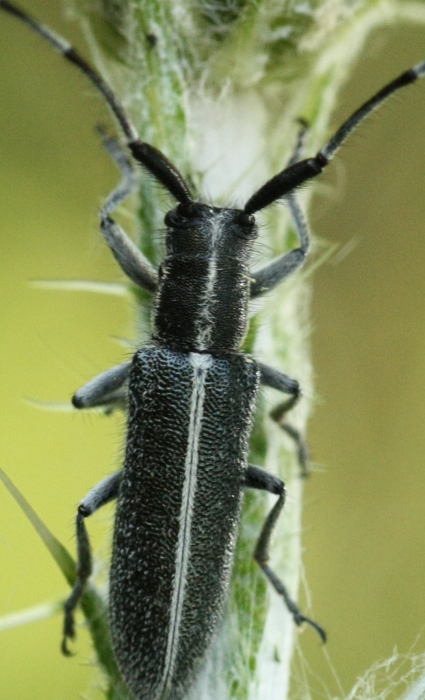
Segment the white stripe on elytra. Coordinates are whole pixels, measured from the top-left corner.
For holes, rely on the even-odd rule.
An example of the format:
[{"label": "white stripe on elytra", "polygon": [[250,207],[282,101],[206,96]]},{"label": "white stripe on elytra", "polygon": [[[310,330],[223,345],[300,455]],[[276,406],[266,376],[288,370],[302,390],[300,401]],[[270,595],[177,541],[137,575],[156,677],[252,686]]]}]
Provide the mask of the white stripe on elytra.
[{"label": "white stripe on elytra", "polygon": [[175,561],[175,570],[166,653],[161,682],[156,696],[159,700],[172,682],[175,664],[178,650],[181,622],[190,552],[191,532],[196,488],[199,445],[202,423],[205,393],[205,382],[208,370],[212,363],[212,356],[205,354],[189,353],[189,362],[193,369],[193,376],[187,449],[185,461],[185,476],[182,494],[182,500],[179,519],[179,530]]},{"label": "white stripe on elytra", "polygon": [[205,288],[202,293],[202,302],[200,306],[200,312],[198,316],[196,324],[198,331],[196,341],[197,347],[201,350],[206,350],[210,342],[212,331],[212,327],[211,308],[214,303],[214,290],[217,274],[217,263],[218,243],[222,235],[223,226],[220,213],[214,218],[212,223],[210,257],[208,271],[208,275]]}]

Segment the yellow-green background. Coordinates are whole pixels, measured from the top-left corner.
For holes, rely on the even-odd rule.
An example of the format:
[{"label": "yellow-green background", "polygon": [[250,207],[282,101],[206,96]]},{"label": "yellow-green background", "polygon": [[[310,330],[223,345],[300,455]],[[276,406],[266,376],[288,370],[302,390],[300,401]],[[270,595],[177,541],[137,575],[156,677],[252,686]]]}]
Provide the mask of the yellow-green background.
[{"label": "yellow-green background", "polygon": [[[328,262],[315,274],[312,324],[317,400],[309,435],[313,457],[322,469],[307,483],[304,534],[306,572],[315,616],[329,631],[328,653],[345,691],[375,661],[389,656],[395,647],[408,652],[425,624],[425,196],[425,80],[391,102],[355,135],[322,181],[332,188],[315,198],[312,217],[313,228],[321,237],[344,244],[357,240],[357,246],[338,262]],[[0,466],[11,476],[49,527],[67,546],[74,548],[73,515],[76,503],[93,484],[116,466],[121,449],[120,420],[93,415],[55,414],[36,410],[22,402],[25,397],[62,402],[92,376],[122,359],[124,350],[114,338],[131,334],[131,315],[122,300],[110,297],[33,290],[28,280],[80,278],[119,281],[120,275],[97,232],[96,214],[100,201],[118,178],[94,134],[94,124],[105,121],[105,109],[84,80],[24,28],[0,14],[0,409]],[[10,700],[72,700],[87,690],[92,678],[90,646],[81,632],[77,656],[67,661],[59,653],[60,617],[0,634],[0,697]],[[67,593],[62,577],[33,530],[5,490],[0,489],[0,616]],[[425,29],[402,26],[374,33],[350,83],[342,95],[336,124],[384,82],[425,57]],[[302,646],[316,698],[339,693],[327,659],[313,632],[305,631]],[[74,28],[62,19],[60,3],[30,0],[25,5],[71,39],[81,41]],[[90,525],[95,541],[100,542],[109,516],[101,512]],[[418,651],[425,647],[424,633],[415,646]]]}]

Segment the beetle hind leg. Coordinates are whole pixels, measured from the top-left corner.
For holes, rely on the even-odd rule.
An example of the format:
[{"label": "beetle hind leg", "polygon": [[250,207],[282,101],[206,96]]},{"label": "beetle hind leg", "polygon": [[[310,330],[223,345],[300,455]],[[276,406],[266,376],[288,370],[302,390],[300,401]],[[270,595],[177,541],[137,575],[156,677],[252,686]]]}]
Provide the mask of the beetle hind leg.
[{"label": "beetle hind leg", "polygon": [[123,472],[119,471],[112,474],[105,478],[89,492],[79,505],[76,518],[77,559],[76,580],[70,595],[64,605],[63,636],[61,646],[62,653],[66,656],[71,656],[68,646],[68,640],[75,640],[75,611],[85,591],[88,580],[92,572],[92,557],[90,543],[85,523],[85,518],[91,515],[104,505],[117,497]]},{"label": "beetle hind leg", "polygon": [[70,595],[64,605],[63,636],[61,646],[62,653],[66,656],[72,655],[67,646],[68,640],[74,640],[76,635],[75,632],[75,619],[74,612],[85,590],[86,583],[92,572],[92,560],[91,549],[88,535],[84,520],[87,516],[80,504],[77,512],[76,521],[77,546],[78,550],[77,578]]},{"label": "beetle hind leg", "polygon": [[266,518],[254,551],[254,558],[276,591],[283,599],[287,608],[291,614],[295,623],[299,626],[306,622],[316,630],[324,643],[326,639],[326,633],[322,627],[312,619],[304,615],[290,596],[284,584],[268,565],[270,540],[274,529],[284,505],[285,499],[285,486],[281,479],[270,474],[257,467],[249,465],[246,471],[245,482],[246,487],[265,491],[277,495],[278,499]]}]

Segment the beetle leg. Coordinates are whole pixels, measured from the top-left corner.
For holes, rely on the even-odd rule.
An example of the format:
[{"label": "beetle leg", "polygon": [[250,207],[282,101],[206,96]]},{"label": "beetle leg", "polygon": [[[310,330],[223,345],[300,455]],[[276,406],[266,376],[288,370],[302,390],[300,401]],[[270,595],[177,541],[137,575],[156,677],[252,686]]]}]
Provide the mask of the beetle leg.
[{"label": "beetle leg", "polygon": [[288,161],[287,166],[288,167],[299,161],[304,156],[304,152],[306,139],[309,129],[309,123],[303,118],[300,117],[296,119],[299,126],[297,137],[293,151]]},{"label": "beetle leg", "polygon": [[285,502],[285,485],[278,477],[271,475],[256,466],[248,465],[245,477],[245,487],[267,491],[279,497],[266,519],[257,542],[253,556],[276,591],[283,599],[296,624],[299,626],[305,622],[311,626],[317,631],[323,642],[326,642],[326,632],[318,623],[302,614],[295,602],[291,599],[285,586],[279,578],[268,565],[270,540],[275,526]]},{"label": "beetle leg", "polygon": [[116,140],[108,136],[103,130],[99,128],[105,147],[122,174],[122,181],[112,192],[107,199],[100,212],[100,227],[107,244],[121,268],[134,283],[150,292],[154,292],[157,286],[157,274],[154,268],[137,247],[117,222],[110,218],[110,214],[136,189],[137,181],[130,160]]},{"label": "beetle leg", "polygon": [[263,267],[253,272],[250,272],[250,276],[254,280],[251,284],[250,293],[250,298],[256,298],[268,292],[277,286],[304,264],[309,249],[310,241],[310,237],[307,223],[303,213],[294,194],[289,194],[285,198],[289,208],[295,228],[297,234],[300,242],[300,247],[290,251],[276,258]]},{"label": "beetle leg", "polygon": [[[307,223],[297,200],[296,195],[291,193],[285,199],[288,205],[295,229],[301,244],[301,246],[273,260],[263,267],[251,274],[254,281],[251,285],[250,294],[251,298],[258,297],[274,288],[304,264],[308,252],[310,240]],[[295,146],[287,165],[288,167],[299,161],[303,154],[308,125],[304,120],[299,119],[300,128]]]},{"label": "beetle leg", "polygon": [[124,386],[128,378],[131,364],[131,360],[126,362],[113,367],[100,374],[91,380],[77,391],[72,398],[72,402],[75,408],[82,409],[100,406],[111,406],[112,408],[126,402],[127,393]]},{"label": "beetle leg", "polygon": [[122,471],[111,474],[104,479],[91,490],[79,504],[76,519],[77,553],[77,565],[76,569],[77,577],[70,595],[64,605],[63,638],[61,648],[63,654],[69,657],[70,653],[67,645],[68,639],[75,639],[75,610],[84,592],[88,580],[92,572],[92,559],[90,543],[84,520],[104,505],[117,497],[122,476]]},{"label": "beetle leg", "polygon": [[306,477],[309,473],[309,458],[308,449],[305,440],[296,428],[284,420],[285,416],[296,404],[299,400],[302,394],[298,382],[287,375],[261,363],[257,363],[260,370],[260,380],[262,385],[270,387],[282,392],[290,395],[290,398],[280,403],[270,412],[270,416],[292,439],[296,446],[298,454],[298,459],[301,469],[301,476]]}]

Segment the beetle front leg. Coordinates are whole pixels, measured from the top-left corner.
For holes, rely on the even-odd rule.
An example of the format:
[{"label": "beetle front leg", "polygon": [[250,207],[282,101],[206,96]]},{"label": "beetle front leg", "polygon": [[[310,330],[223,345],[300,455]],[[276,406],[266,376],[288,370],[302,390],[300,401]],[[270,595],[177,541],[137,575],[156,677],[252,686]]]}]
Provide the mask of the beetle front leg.
[{"label": "beetle front leg", "polygon": [[[266,265],[250,274],[254,280],[251,284],[250,293],[251,298],[258,297],[276,287],[304,264],[310,245],[310,236],[306,219],[294,193],[290,193],[285,199],[289,209],[294,227],[300,242],[300,247],[282,255],[271,261]],[[308,128],[308,124],[304,120],[299,119],[300,128],[294,150],[288,163],[288,167],[299,161],[303,153]]]},{"label": "beetle front leg", "polygon": [[156,271],[150,263],[121,227],[110,215],[136,188],[137,182],[131,162],[116,140],[108,136],[103,129],[99,128],[105,147],[122,174],[122,181],[108,197],[100,212],[100,227],[105,240],[118,263],[126,275],[137,285],[150,292],[155,292],[158,280]]},{"label": "beetle front leg", "polygon": [[84,592],[88,580],[92,572],[92,557],[90,543],[84,520],[104,505],[117,497],[122,477],[122,470],[108,476],[95,486],[79,504],[76,520],[77,554],[77,565],[76,570],[77,578],[70,595],[64,605],[63,637],[61,647],[62,653],[67,656],[71,655],[67,645],[68,639],[75,639],[75,610]]},{"label": "beetle front leg", "polygon": [[301,469],[301,474],[304,478],[309,475],[309,457],[307,445],[301,433],[293,426],[285,421],[285,416],[296,404],[302,395],[299,384],[297,381],[275,369],[261,363],[258,363],[260,371],[260,381],[262,385],[270,387],[282,392],[290,395],[290,398],[280,403],[270,412],[270,416],[292,439],[297,447],[298,459]]},{"label": "beetle front leg", "polygon": [[250,298],[256,298],[270,291],[280,284],[303,265],[307,256],[310,244],[310,237],[307,223],[301,208],[294,194],[289,194],[285,198],[289,208],[295,228],[297,234],[300,242],[300,247],[292,250],[274,259],[263,267],[250,273],[250,276],[253,280],[250,289]]},{"label": "beetle front leg", "polygon": [[245,482],[246,487],[267,491],[278,496],[278,500],[268,515],[261,531],[253,556],[276,591],[283,599],[297,626],[307,623],[317,631],[323,642],[326,642],[326,632],[318,623],[302,614],[297,605],[289,595],[285,585],[268,565],[270,540],[274,529],[285,502],[285,486],[281,479],[270,474],[257,467],[250,465],[246,469]]},{"label": "beetle front leg", "polygon": [[95,377],[77,391],[72,398],[72,403],[75,408],[80,409],[91,408],[101,406],[109,406],[114,408],[125,403],[127,397],[126,384],[129,375],[131,364],[131,360],[109,369]]}]

